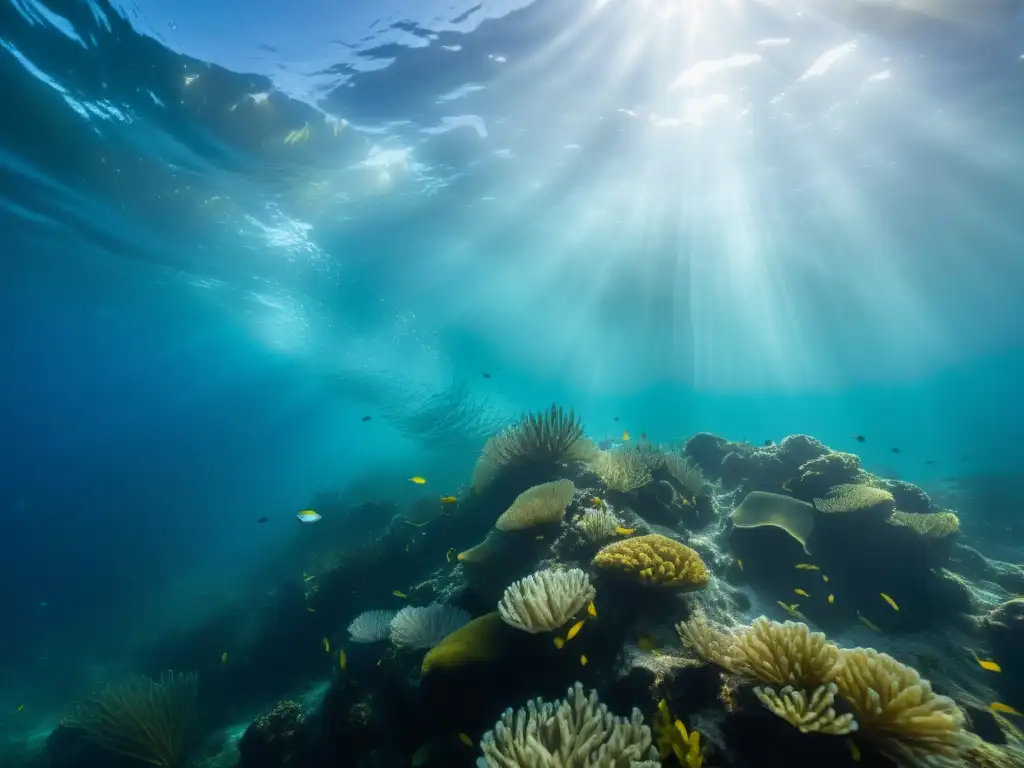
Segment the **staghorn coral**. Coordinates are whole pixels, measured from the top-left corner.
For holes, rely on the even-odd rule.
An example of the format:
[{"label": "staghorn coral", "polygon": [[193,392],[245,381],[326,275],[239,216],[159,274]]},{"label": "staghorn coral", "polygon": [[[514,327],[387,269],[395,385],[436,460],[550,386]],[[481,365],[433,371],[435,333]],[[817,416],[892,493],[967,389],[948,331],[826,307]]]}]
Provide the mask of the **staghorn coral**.
[{"label": "staghorn coral", "polygon": [[512,584],[506,589],[498,606],[498,612],[504,622],[517,629],[531,633],[552,631],[559,628],[594,599],[596,592],[586,573],[579,569],[559,570],[552,569],[536,572]]},{"label": "staghorn coral", "polygon": [[560,522],[564,518],[566,507],[571,501],[576,490],[572,481],[564,479],[532,487],[521,493],[507,510],[499,516],[494,527],[501,531],[520,530],[540,525]]},{"label": "staghorn coral", "polygon": [[575,524],[581,531],[586,539],[592,542],[602,541],[616,536],[620,521],[610,510],[605,507],[599,508],[589,508],[577,519]]},{"label": "staghorn coral", "polygon": [[506,626],[500,615],[496,611],[476,618],[470,621],[444,638],[425,654],[421,667],[421,674],[426,675],[437,669],[452,669],[489,661],[495,658],[503,646],[503,636]]},{"label": "staghorn coral", "polygon": [[881,752],[901,766],[928,768],[963,766],[966,755],[978,746],[978,738],[964,729],[964,715],[952,699],[934,693],[929,682],[921,678],[917,671],[888,655],[869,648],[842,649],[829,677],[836,685],[841,696],[849,705],[860,726],[861,734]]},{"label": "staghorn coral", "polygon": [[685,545],[660,534],[648,534],[608,544],[595,555],[593,562],[596,567],[616,572],[641,583],[674,588],[703,588],[708,584],[709,573],[705,564],[698,553]]},{"label": "staghorn coral", "polygon": [[960,530],[960,522],[958,517],[955,513],[948,511],[943,511],[931,513],[918,513],[896,510],[889,519],[889,523],[912,529],[921,536],[940,539],[957,534]]},{"label": "staghorn coral", "polygon": [[699,495],[704,489],[709,484],[695,461],[677,454],[667,454],[664,460],[664,466],[671,476],[685,489],[694,496]]},{"label": "staghorn coral", "polygon": [[387,639],[390,634],[390,625],[397,612],[393,610],[368,610],[358,615],[350,624],[348,628],[350,639],[357,643],[372,643]]},{"label": "staghorn coral", "polygon": [[479,493],[492,481],[496,474],[508,468],[552,464],[564,461],[586,461],[596,450],[591,441],[583,437],[583,425],[571,409],[567,415],[561,407],[553,404],[549,410],[526,415],[516,424],[491,437],[486,443],[473,472],[472,484],[475,491]]},{"label": "staghorn coral", "polygon": [[868,484],[843,484],[833,487],[825,498],[814,498],[814,506],[818,511],[829,514],[863,513],[868,511],[877,512],[885,516],[891,515],[895,508],[894,497],[889,491],[869,485]]},{"label": "staghorn coral", "polygon": [[597,474],[608,488],[622,492],[628,492],[647,484],[653,480],[647,459],[643,453],[637,450],[627,449],[601,451],[596,454],[589,463],[590,468]]},{"label": "staghorn coral", "polygon": [[586,695],[578,681],[568,692],[566,699],[558,702],[545,702],[537,697],[515,712],[510,708],[504,712],[492,731],[487,732],[482,739],[483,765],[487,768],[631,768],[654,768],[659,765],[650,730],[644,723],[641,713],[634,708],[629,719],[614,716],[599,702],[595,690]]},{"label": "staghorn coral", "polygon": [[110,751],[161,767],[176,768],[182,764],[189,727],[193,718],[198,694],[198,682],[196,674],[167,672],[157,681],[141,676],[135,677],[119,685],[112,685],[78,704],[74,712],[61,722],[66,727],[80,730],[87,739]]},{"label": "staghorn coral", "polygon": [[433,604],[428,606],[407,606],[395,614],[390,623],[390,639],[395,646],[417,650],[431,648],[455,631],[469,622],[470,616],[466,611],[446,604]]},{"label": "staghorn coral", "polygon": [[851,713],[837,715],[833,707],[837,688],[834,683],[828,683],[813,690],[809,698],[805,691],[797,690],[788,685],[778,692],[770,688],[756,687],[752,690],[761,703],[770,711],[804,733],[814,732],[829,735],[846,735],[857,730],[858,725]]}]

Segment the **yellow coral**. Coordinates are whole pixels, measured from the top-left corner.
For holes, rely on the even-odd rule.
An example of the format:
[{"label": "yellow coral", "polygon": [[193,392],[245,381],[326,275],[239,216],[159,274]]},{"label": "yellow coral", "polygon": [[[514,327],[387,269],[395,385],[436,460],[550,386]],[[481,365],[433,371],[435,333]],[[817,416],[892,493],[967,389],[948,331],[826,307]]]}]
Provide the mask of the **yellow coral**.
[{"label": "yellow coral", "polygon": [[566,507],[571,501],[576,490],[572,481],[564,479],[532,487],[520,494],[506,511],[500,515],[494,527],[502,531],[520,530],[540,525],[560,522],[564,518]]},{"label": "yellow coral", "polygon": [[605,546],[596,555],[593,562],[596,567],[612,570],[642,583],[675,588],[704,588],[708,582],[709,573],[699,554],[691,548],[660,534],[652,534],[623,540]]},{"label": "yellow coral", "polygon": [[814,732],[826,735],[846,735],[857,730],[858,725],[851,713],[838,715],[833,708],[837,688],[834,683],[816,687],[809,697],[806,692],[787,686],[778,692],[770,688],[755,687],[753,691],[761,703],[770,711],[804,733]]},{"label": "yellow coral", "polygon": [[933,692],[929,682],[921,678],[917,671],[888,655],[869,648],[843,649],[830,675],[840,694],[849,705],[859,724],[861,734],[898,765],[911,767],[958,766],[978,744],[978,738],[964,729],[965,716],[952,699]]},{"label": "yellow coral", "polygon": [[803,689],[813,689],[825,683],[839,656],[839,648],[829,641],[823,633],[811,632],[806,624],[795,622],[776,623],[762,616],[755,620],[751,626],[736,634],[732,643],[725,651],[724,666],[740,675],[776,685],[789,685]]},{"label": "yellow coral", "polygon": [[895,508],[895,502],[892,493],[884,489],[865,484],[844,484],[833,487],[826,498],[816,498],[813,503],[820,512],[838,514],[876,510],[886,515],[892,513]]},{"label": "yellow coral", "polygon": [[499,653],[507,628],[498,612],[492,612],[474,619],[448,635],[437,645],[428,651],[422,662],[421,671],[424,675],[438,668],[454,668],[489,661]]},{"label": "yellow coral", "polygon": [[933,538],[943,538],[958,533],[960,529],[960,522],[958,517],[955,513],[948,511],[943,511],[932,513],[917,513],[905,512],[896,510],[888,521],[893,524],[910,528],[920,535]]}]

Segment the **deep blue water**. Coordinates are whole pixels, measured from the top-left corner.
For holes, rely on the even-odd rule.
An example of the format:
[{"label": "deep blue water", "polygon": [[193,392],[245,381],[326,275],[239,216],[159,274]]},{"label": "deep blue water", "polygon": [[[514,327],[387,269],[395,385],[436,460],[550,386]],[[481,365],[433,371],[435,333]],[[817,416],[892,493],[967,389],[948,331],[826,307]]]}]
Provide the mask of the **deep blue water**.
[{"label": "deep blue water", "polygon": [[[0,616],[0,713],[60,708],[166,626],[184,623],[225,600],[255,599],[277,578],[268,565],[298,535],[293,516],[318,491],[372,477],[379,497],[410,500],[409,474],[426,474],[435,488],[464,483],[486,432],[514,415],[555,402],[576,408],[594,437],[616,436],[623,426],[663,442],[706,431],[757,443],[804,431],[839,449],[858,449],[870,469],[936,488],[979,473],[1022,473],[1024,342],[1023,100],[1024,19],[1017,3],[936,4],[932,15],[896,11],[885,3],[511,0],[481,2],[103,2],[11,0],[0,5],[0,371]],[[463,405],[471,416],[468,428],[443,427],[443,403]]]}]

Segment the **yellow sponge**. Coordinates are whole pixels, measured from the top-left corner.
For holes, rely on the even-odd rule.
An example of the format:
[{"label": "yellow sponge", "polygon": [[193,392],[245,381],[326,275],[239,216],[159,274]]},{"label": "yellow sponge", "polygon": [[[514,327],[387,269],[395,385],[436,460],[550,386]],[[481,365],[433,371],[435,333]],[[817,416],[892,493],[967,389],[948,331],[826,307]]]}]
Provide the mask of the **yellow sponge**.
[{"label": "yellow sponge", "polygon": [[706,587],[709,577],[707,567],[696,551],[663,535],[652,534],[622,540],[608,545],[598,552],[593,561],[598,568],[613,570],[638,582],[674,588],[691,589]]}]

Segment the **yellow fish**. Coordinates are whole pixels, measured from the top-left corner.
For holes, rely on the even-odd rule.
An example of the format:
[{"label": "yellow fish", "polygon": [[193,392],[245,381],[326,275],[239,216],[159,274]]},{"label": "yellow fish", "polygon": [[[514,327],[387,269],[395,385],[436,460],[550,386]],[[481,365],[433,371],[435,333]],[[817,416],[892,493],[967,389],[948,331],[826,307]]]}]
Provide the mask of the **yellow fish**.
[{"label": "yellow fish", "polygon": [[796,603],[788,605],[781,601],[777,601],[777,604],[781,607],[791,616],[797,618],[801,618],[802,614],[797,610],[800,605]]},{"label": "yellow fish", "polygon": [[343,671],[347,669],[347,655],[343,649],[339,649],[338,657],[339,667]]},{"label": "yellow fish", "polygon": [[876,632],[881,633],[882,631],[878,626],[865,617],[858,611],[857,614],[860,621],[866,626]]},{"label": "yellow fish", "polygon": [[330,649],[330,644],[329,640],[326,636],[322,638],[322,641],[325,652],[330,653],[331,647]]},{"label": "yellow fish", "polygon": [[24,704],[20,704],[17,708],[17,712],[20,712],[24,710],[25,706]]},{"label": "yellow fish", "polygon": [[446,561],[450,563],[453,555],[457,553],[456,548],[449,548],[446,553]]},{"label": "yellow fish", "polygon": [[301,522],[305,524],[311,524],[317,522],[323,517],[313,510],[303,510],[296,513],[296,518]]},{"label": "yellow fish", "polygon": [[457,503],[458,500],[456,496],[444,496],[440,498],[440,503],[448,505]]},{"label": "yellow fish", "polygon": [[597,615],[597,610],[595,604],[591,601],[588,605],[587,609],[587,613],[591,616],[596,618],[598,614]]},{"label": "yellow fish", "polygon": [[587,662],[588,664],[588,659],[586,655],[581,655],[580,658],[580,662],[581,666],[586,666]]},{"label": "yellow fish", "polygon": [[415,484],[421,485],[427,482],[425,478],[421,476],[413,476],[409,478],[409,481]]},{"label": "yellow fish", "polygon": [[809,593],[804,590],[800,588],[797,588],[793,590],[795,594],[805,597],[810,597]]},{"label": "yellow fish", "polygon": [[226,664],[228,659],[228,654],[226,651],[221,654],[221,660],[222,664]]},{"label": "yellow fish", "polygon": [[554,644],[557,649],[562,649],[565,645],[565,640],[557,635],[553,641]]},{"label": "yellow fish", "polygon": [[407,599],[408,597],[405,593],[399,590],[394,590],[391,595],[393,595],[400,598]]},{"label": "yellow fish", "polygon": [[830,593],[827,599],[829,604],[834,604],[835,600],[835,598],[834,594]]},{"label": "yellow fish", "polygon": [[1019,716],[1024,716],[1021,712],[1010,706],[999,702],[994,702],[989,705],[989,707],[992,711],[1004,714]]},{"label": "yellow fish", "polygon": [[820,570],[820,568],[813,564],[806,563],[802,563],[795,566],[796,569],[805,570]]},{"label": "yellow fish", "polygon": [[633,534],[636,530],[632,528],[627,528],[620,526],[616,526],[615,533],[619,535],[626,536]]},{"label": "yellow fish", "polygon": [[846,741],[851,758],[855,762],[861,762],[861,753],[858,746],[856,744],[853,739],[847,738]]},{"label": "yellow fish", "polygon": [[575,623],[569,630],[566,637],[566,640],[571,640],[575,638],[578,634],[582,628],[584,624],[584,620],[580,620]]},{"label": "yellow fish", "polygon": [[622,434],[622,440],[625,441],[630,441],[631,439],[629,432],[624,430]]},{"label": "yellow fish", "polygon": [[980,666],[987,671],[998,673],[1002,671],[1000,665],[992,659],[982,659],[975,657]]},{"label": "yellow fish", "polygon": [[824,582],[827,583],[831,580],[829,578],[826,574],[822,573],[821,575]]},{"label": "yellow fish", "polygon": [[900,609],[898,605],[893,598],[883,592],[879,594],[897,613]]},{"label": "yellow fish", "polygon": [[472,740],[465,732],[459,732],[458,737],[463,744],[472,748],[474,745]]},{"label": "yellow fish", "polygon": [[736,563],[740,570],[743,571],[744,569],[743,563],[742,559],[738,558],[737,557],[736,562]]}]

